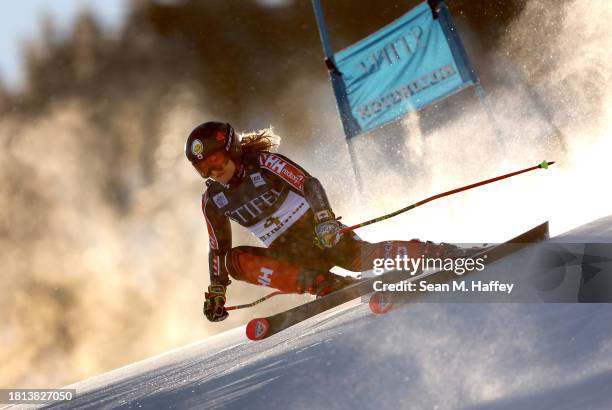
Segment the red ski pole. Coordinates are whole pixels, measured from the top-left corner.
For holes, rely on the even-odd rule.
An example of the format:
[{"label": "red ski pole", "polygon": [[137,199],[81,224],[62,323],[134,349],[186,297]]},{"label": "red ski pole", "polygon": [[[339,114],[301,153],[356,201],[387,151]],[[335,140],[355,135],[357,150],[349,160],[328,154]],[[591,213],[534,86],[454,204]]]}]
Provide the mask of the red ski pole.
[{"label": "red ski pole", "polygon": [[251,307],[267,300],[275,296],[280,294],[284,294],[286,292],[279,291],[275,291],[253,302],[247,304],[225,307],[225,310],[229,311],[232,310],[236,310]]},{"label": "red ski pole", "polygon": [[437,199],[484,185],[537,169],[548,169],[549,166],[555,163],[554,161],[547,162],[545,159],[543,162],[535,166],[507,174],[472,184],[435,195],[420,201],[394,212],[359,224],[344,228],[339,232],[346,233],[359,228],[378,222],[385,220],[400,214]]}]

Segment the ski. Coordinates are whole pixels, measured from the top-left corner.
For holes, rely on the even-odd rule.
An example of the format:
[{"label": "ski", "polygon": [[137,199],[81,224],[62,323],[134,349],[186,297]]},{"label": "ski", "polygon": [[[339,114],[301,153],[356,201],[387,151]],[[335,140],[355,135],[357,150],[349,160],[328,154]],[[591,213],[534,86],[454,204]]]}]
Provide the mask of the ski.
[{"label": "ski", "polygon": [[[262,340],[302,321],[359,297],[373,292],[373,284],[377,281],[387,284],[399,282],[413,276],[407,271],[391,271],[378,276],[365,278],[360,281],[320,298],[280,313],[267,317],[253,319],[246,325],[246,335],[251,340]],[[548,222],[545,222],[504,243],[485,250],[487,257],[487,265],[492,263],[510,254],[518,251],[533,243],[547,239],[549,235]],[[421,278],[430,275],[435,282],[440,283],[451,280],[457,277],[453,272],[445,271],[436,271],[422,275],[414,276],[414,278]],[[382,306],[383,311],[388,306]],[[472,256],[479,256],[478,252]]]},{"label": "ski", "polygon": [[[509,255],[524,249],[527,245],[547,239],[549,235],[548,222],[545,222],[508,241],[492,247],[485,247],[482,249],[478,249],[465,257],[474,258],[486,256],[485,267]],[[411,292],[398,294],[381,291],[375,291],[370,295],[369,304],[370,310],[375,314],[384,314],[390,311],[393,307],[395,302],[405,302],[409,299],[426,292],[420,290],[416,290]],[[441,284],[464,277],[473,271],[468,271],[459,277],[454,271],[444,270],[437,271],[427,272],[412,276],[411,281],[421,280],[428,277],[428,284]],[[382,283],[397,283],[394,281],[390,282],[384,279],[384,274]],[[408,275],[404,275],[404,280],[408,279]]]}]

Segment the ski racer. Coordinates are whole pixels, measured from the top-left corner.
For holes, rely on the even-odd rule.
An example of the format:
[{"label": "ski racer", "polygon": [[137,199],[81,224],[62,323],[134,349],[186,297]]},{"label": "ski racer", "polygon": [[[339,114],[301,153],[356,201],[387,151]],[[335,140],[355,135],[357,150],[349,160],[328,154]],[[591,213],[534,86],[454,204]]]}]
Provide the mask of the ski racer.
[{"label": "ski racer", "polygon": [[[290,159],[272,151],[276,144],[274,135],[268,130],[245,134],[240,138],[229,123],[207,122],[196,127],[188,137],[185,148],[187,158],[203,178],[207,179],[201,203],[209,237],[209,260],[210,282],[205,297],[203,312],[207,319],[214,322],[226,319],[229,315],[225,308],[227,286],[231,283],[230,278],[276,289],[289,293],[307,293],[322,296],[352,283],[355,279],[334,274],[330,270],[334,265],[356,273],[372,269],[374,258],[394,258],[397,254],[412,257],[448,254],[449,249],[457,247],[415,240],[372,243],[362,240],[353,232],[341,234],[342,225],[334,213],[321,182]],[[250,230],[266,247],[242,246],[232,247],[230,219]]]}]

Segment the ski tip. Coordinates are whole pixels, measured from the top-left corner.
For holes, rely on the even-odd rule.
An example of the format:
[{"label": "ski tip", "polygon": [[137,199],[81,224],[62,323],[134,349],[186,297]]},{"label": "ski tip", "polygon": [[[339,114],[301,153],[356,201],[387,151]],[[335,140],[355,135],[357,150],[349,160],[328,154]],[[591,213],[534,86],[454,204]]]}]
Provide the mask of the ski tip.
[{"label": "ski tip", "polygon": [[393,302],[389,301],[385,296],[383,292],[376,292],[371,295],[369,303],[370,310],[375,314],[380,315],[384,314],[391,310],[393,306]]},{"label": "ski tip", "polygon": [[556,162],[554,161],[550,161],[544,160],[543,162],[539,164],[539,167],[543,169],[548,169],[549,166],[554,164]]},{"label": "ski tip", "polygon": [[248,339],[256,341],[264,339],[267,335],[270,327],[268,320],[265,318],[257,318],[250,321],[249,322],[246,327],[246,334]]}]

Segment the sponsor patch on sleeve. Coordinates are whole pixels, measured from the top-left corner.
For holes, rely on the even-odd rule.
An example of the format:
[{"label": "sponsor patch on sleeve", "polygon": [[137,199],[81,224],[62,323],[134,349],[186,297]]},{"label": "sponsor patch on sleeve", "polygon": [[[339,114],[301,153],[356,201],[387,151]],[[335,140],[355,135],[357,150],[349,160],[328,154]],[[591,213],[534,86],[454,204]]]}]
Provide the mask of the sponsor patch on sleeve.
[{"label": "sponsor patch on sleeve", "polygon": [[261,174],[262,173],[257,172],[250,175],[252,182],[255,187],[259,187],[265,185],[266,183],[264,179]]},{"label": "sponsor patch on sleeve", "polygon": [[224,193],[220,192],[212,197],[213,201],[218,208],[222,208],[228,205],[228,200]]},{"label": "sponsor patch on sleeve", "polygon": [[303,172],[299,169],[297,167],[276,155],[272,154],[260,154],[260,165],[274,173],[287,182],[302,192],[303,193],[305,176]]}]

